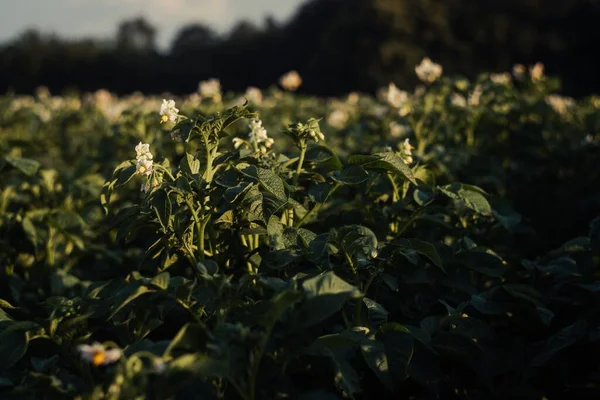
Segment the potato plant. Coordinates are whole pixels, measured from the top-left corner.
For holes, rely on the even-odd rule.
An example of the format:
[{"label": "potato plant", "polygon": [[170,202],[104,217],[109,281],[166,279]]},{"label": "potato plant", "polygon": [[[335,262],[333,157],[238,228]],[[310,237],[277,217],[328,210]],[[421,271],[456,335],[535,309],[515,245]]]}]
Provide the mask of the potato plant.
[{"label": "potato plant", "polygon": [[4,95],[0,103],[0,398],[155,399],[438,399],[533,399],[590,396],[598,392],[600,217],[599,169],[600,99],[573,100],[553,93],[560,87],[539,65],[505,74],[484,74],[474,81],[442,75],[441,67],[425,59],[415,70],[424,85],[411,94],[391,85],[374,97],[351,92],[346,98],[320,99],[293,93],[302,81],[282,80],[283,91],[273,86],[263,94],[254,87],[244,95],[221,92],[215,81],[203,84],[201,94],[171,99],[135,95],[119,99],[104,91],[80,97],[58,97],[41,90],[33,97]]}]

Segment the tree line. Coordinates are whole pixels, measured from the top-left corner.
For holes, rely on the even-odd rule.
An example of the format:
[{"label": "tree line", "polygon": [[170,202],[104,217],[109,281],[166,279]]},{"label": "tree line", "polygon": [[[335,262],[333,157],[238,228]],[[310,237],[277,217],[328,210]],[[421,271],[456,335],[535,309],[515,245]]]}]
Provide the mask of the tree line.
[{"label": "tree line", "polygon": [[411,89],[417,82],[413,67],[426,55],[444,66],[444,72],[472,77],[483,71],[497,72],[510,70],[515,63],[532,64],[540,60],[545,64],[547,73],[562,78],[564,93],[577,96],[598,92],[600,88],[596,45],[600,38],[600,32],[595,25],[600,16],[599,0],[309,0],[302,5],[287,23],[279,23],[269,16],[261,27],[247,21],[240,21],[226,34],[218,35],[208,26],[198,23],[181,27],[164,55],[156,50],[156,28],[143,18],[134,18],[120,23],[113,39],[106,41],[90,38],[72,41],[31,30],[24,32],[15,40],[0,47],[0,92],[29,93],[42,84],[55,93],[67,90],[89,91],[104,88],[121,95],[133,92],[187,94],[195,91],[200,80],[217,77],[225,90],[242,91],[249,85],[266,88],[286,72],[295,68],[304,79],[300,92],[321,95],[340,95],[353,91],[372,92],[390,82]]}]

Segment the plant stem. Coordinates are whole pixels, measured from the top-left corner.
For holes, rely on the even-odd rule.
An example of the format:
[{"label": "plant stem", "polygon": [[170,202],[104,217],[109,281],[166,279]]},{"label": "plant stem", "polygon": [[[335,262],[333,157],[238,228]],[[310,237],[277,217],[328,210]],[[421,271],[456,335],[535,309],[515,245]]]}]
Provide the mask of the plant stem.
[{"label": "plant stem", "polygon": [[307,148],[307,146],[305,142],[301,142],[300,145],[300,156],[298,161],[295,175],[293,181],[293,185],[295,186],[297,185],[302,168]]},{"label": "plant stem", "polygon": [[400,236],[417,218],[418,220],[419,214],[420,213],[416,213],[413,217],[412,216],[397,233],[397,236]]},{"label": "plant stem", "polygon": [[159,164],[154,164],[154,166],[166,173],[169,178],[173,181],[175,181],[176,180],[172,174],[168,169],[163,166]]},{"label": "plant stem", "polygon": [[198,232],[198,240],[199,258],[204,260],[204,227],[198,216],[196,211],[190,199],[186,198],[185,200],[187,205],[191,212]]}]

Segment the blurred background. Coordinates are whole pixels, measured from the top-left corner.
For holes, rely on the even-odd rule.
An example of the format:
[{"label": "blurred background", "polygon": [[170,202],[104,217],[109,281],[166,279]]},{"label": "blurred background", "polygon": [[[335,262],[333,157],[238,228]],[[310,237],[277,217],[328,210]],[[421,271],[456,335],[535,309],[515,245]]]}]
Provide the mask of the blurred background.
[{"label": "blurred background", "polygon": [[575,97],[600,92],[597,53],[600,34],[596,24],[600,17],[599,0],[225,0],[0,0],[0,92],[29,93],[42,84],[55,93],[70,91],[92,91],[102,87],[120,95],[138,91],[147,94],[171,93],[186,94],[196,91],[200,80],[218,77],[224,90],[243,91],[249,85],[266,88],[286,72],[295,68],[303,78],[301,92],[320,95],[340,95],[353,91],[372,92],[390,82],[411,89],[417,82],[413,67],[426,55],[444,66],[444,74],[459,74],[470,78],[481,72],[509,71],[515,63],[532,64],[540,60],[546,65],[546,74],[558,76],[562,82],[562,92]]}]

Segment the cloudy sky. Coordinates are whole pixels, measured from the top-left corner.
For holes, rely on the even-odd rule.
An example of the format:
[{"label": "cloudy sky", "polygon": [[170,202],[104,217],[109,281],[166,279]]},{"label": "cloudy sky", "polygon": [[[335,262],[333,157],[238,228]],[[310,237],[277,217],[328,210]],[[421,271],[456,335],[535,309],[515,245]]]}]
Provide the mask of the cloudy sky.
[{"label": "cloudy sky", "polygon": [[74,38],[84,36],[92,36],[106,38],[112,37],[119,21],[137,16],[145,16],[157,29],[158,46],[164,49],[168,46],[178,28],[189,22],[204,22],[220,33],[226,31],[237,21],[244,18],[262,25],[265,15],[271,15],[280,23],[291,16],[302,0],[0,0],[0,43],[11,39],[28,28],[36,28],[46,33],[53,32],[63,37]]}]

